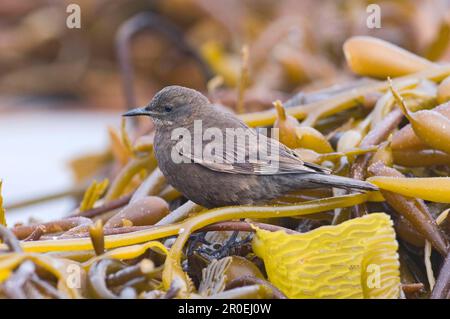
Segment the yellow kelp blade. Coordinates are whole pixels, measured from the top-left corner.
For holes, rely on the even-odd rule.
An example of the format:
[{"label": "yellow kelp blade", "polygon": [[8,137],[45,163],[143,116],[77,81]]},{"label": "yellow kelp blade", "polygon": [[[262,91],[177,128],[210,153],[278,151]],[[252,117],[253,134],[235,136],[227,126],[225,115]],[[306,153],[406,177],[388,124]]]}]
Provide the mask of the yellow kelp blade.
[{"label": "yellow kelp blade", "polygon": [[66,259],[61,259],[53,258],[47,255],[30,253],[9,253],[0,258],[0,284],[10,277],[15,269],[26,260],[30,260],[38,267],[53,274],[57,279],[56,285],[58,290],[62,292],[67,298],[82,298],[82,286],[80,283],[85,274],[80,264]]},{"label": "yellow kelp blade", "polygon": [[367,180],[382,189],[394,192],[405,196],[414,197],[435,202],[444,203],[450,203],[450,177],[408,178],[375,176]]},{"label": "yellow kelp blade", "polygon": [[2,188],[2,180],[0,180],[0,225],[6,226],[6,214],[5,210],[3,206]]},{"label": "yellow kelp blade", "polygon": [[323,226],[307,233],[290,235],[282,231],[273,232],[257,229],[253,242],[253,250],[264,261],[269,280],[278,288],[290,298],[398,298],[400,291],[400,283],[399,260],[397,252],[398,246],[390,217],[383,213],[373,213],[360,218],[356,218],[335,226]]},{"label": "yellow kelp blade", "polygon": [[108,127],[108,131],[111,147],[111,151],[114,157],[121,165],[124,165],[128,162],[132,155],[126,145],[123,144],[123,140],[122,136],[124,136],[116,130],[116,129],[112,127]]},{"label": "yellow kelp blade", "polygon": [[102,196],[109,184],[109,180],[108,179],[104,179],[103,181],[99,183],[95,180],[92,183],[88,188],[85,193],[82,201],[79,208],[80,212],[88,210],[93,208],[97,200]]},{"label": "yellow kelp blade", "polygon": [[412,53],[389,42],[376,38],[368,36],[354,36],[345,41],[343,48],[344,54],[348,65],[353,72],[360,75],[386,79],[387,76],[395,77],[421,71],[434,66],[432,62],[425,59]]}]

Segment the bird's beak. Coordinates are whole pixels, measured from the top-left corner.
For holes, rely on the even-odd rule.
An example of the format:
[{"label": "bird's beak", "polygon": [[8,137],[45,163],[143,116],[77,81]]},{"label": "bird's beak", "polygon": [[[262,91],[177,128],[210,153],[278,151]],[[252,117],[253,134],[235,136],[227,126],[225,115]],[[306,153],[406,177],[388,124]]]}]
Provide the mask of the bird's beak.
[{"label": "bird's beak", "polygon": [[124,116],[128,117],[137,116],[146,116],[155,117],[159,115],[159,113],[146,110],[144,107],[140,107],[142,108],[136,108],[129,111],[121,115]]}]

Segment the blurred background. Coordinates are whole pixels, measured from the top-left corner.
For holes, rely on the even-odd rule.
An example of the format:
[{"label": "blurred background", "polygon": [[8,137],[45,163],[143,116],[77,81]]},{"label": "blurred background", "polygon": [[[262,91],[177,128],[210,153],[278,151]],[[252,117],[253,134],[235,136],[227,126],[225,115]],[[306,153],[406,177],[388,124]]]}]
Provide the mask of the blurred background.
[{"label": "blurred background", "polygon": [[[146,104],[157,91],[167,85],[177,84],[197,89],[208,95],[212,101],[236,109],[239,92],[238,87],[245,77],[246,90],[243,108],[247,111],[267,109],[275,99],[286,100],[295,93],[308,92],[351,81],[353,77],[346,67],[342,51],[342,43],[352,35],[370,35],[389,41],[434,61],[450,61],[450,0],[399,0],[395,1],[331,0],[216,0],[0,0],[0,177],[3,181],[3,195],[8,211],[8,220],[11,224],[32,217],[45,220],[61,216],[74,207],[75,202],[63,195],[77,195],[84,186],[82,177],[76,170],[77,159],[88,154],[102,154],[110,148],[111,129],[120,127],[120,113],[130,107]],[[367,25],[368,6],[373,3],[380,6],[381,27],[374,28]],[[80,28],[68,28],[67,19],[74,12],[66,10],[71,3],[80,7]],[[56,197],[60,200],[18,209],[13,208],[22,202],[34,199],[40,203],[44,197]]]}]

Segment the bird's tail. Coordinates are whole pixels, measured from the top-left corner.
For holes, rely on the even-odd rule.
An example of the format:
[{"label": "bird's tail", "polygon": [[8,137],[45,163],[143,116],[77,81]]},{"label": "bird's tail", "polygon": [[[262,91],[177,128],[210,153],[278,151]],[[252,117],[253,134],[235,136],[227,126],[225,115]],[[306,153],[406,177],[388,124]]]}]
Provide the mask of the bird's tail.
[{"label": "bird's tail", "polygon": [[361,190],[374,191],[378,190],[378,187],[368,182],[363,181],[351,178],[328,174],[312,173],[311,174],[307,173],[307,174],[302,175],[302,180],[306,180],[312,183],[334,187],[339,188],[346,188],[357,189]]}]

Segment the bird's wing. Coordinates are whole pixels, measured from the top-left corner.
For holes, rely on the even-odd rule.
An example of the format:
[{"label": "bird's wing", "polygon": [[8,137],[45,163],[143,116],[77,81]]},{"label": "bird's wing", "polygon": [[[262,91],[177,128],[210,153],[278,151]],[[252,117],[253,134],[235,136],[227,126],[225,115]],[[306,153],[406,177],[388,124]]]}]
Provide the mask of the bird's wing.
[{"label": "bird's wing", "polygon": [[174,146],[179,154],[193,162],[215,171],[236,174],[261,175],[290,174],[288,173],[312,173],[310,172],[330,174],[329,170],[318,165],[310,163],[303,162],[297,153],[276,140],[251,130],[251,136],[257,138],[258,143],[235,143],[231,150],[224,145],[223,151],[206,156],[203,154],[198,155],[193,152],[186,152],[187,145],[180,142]]}]

